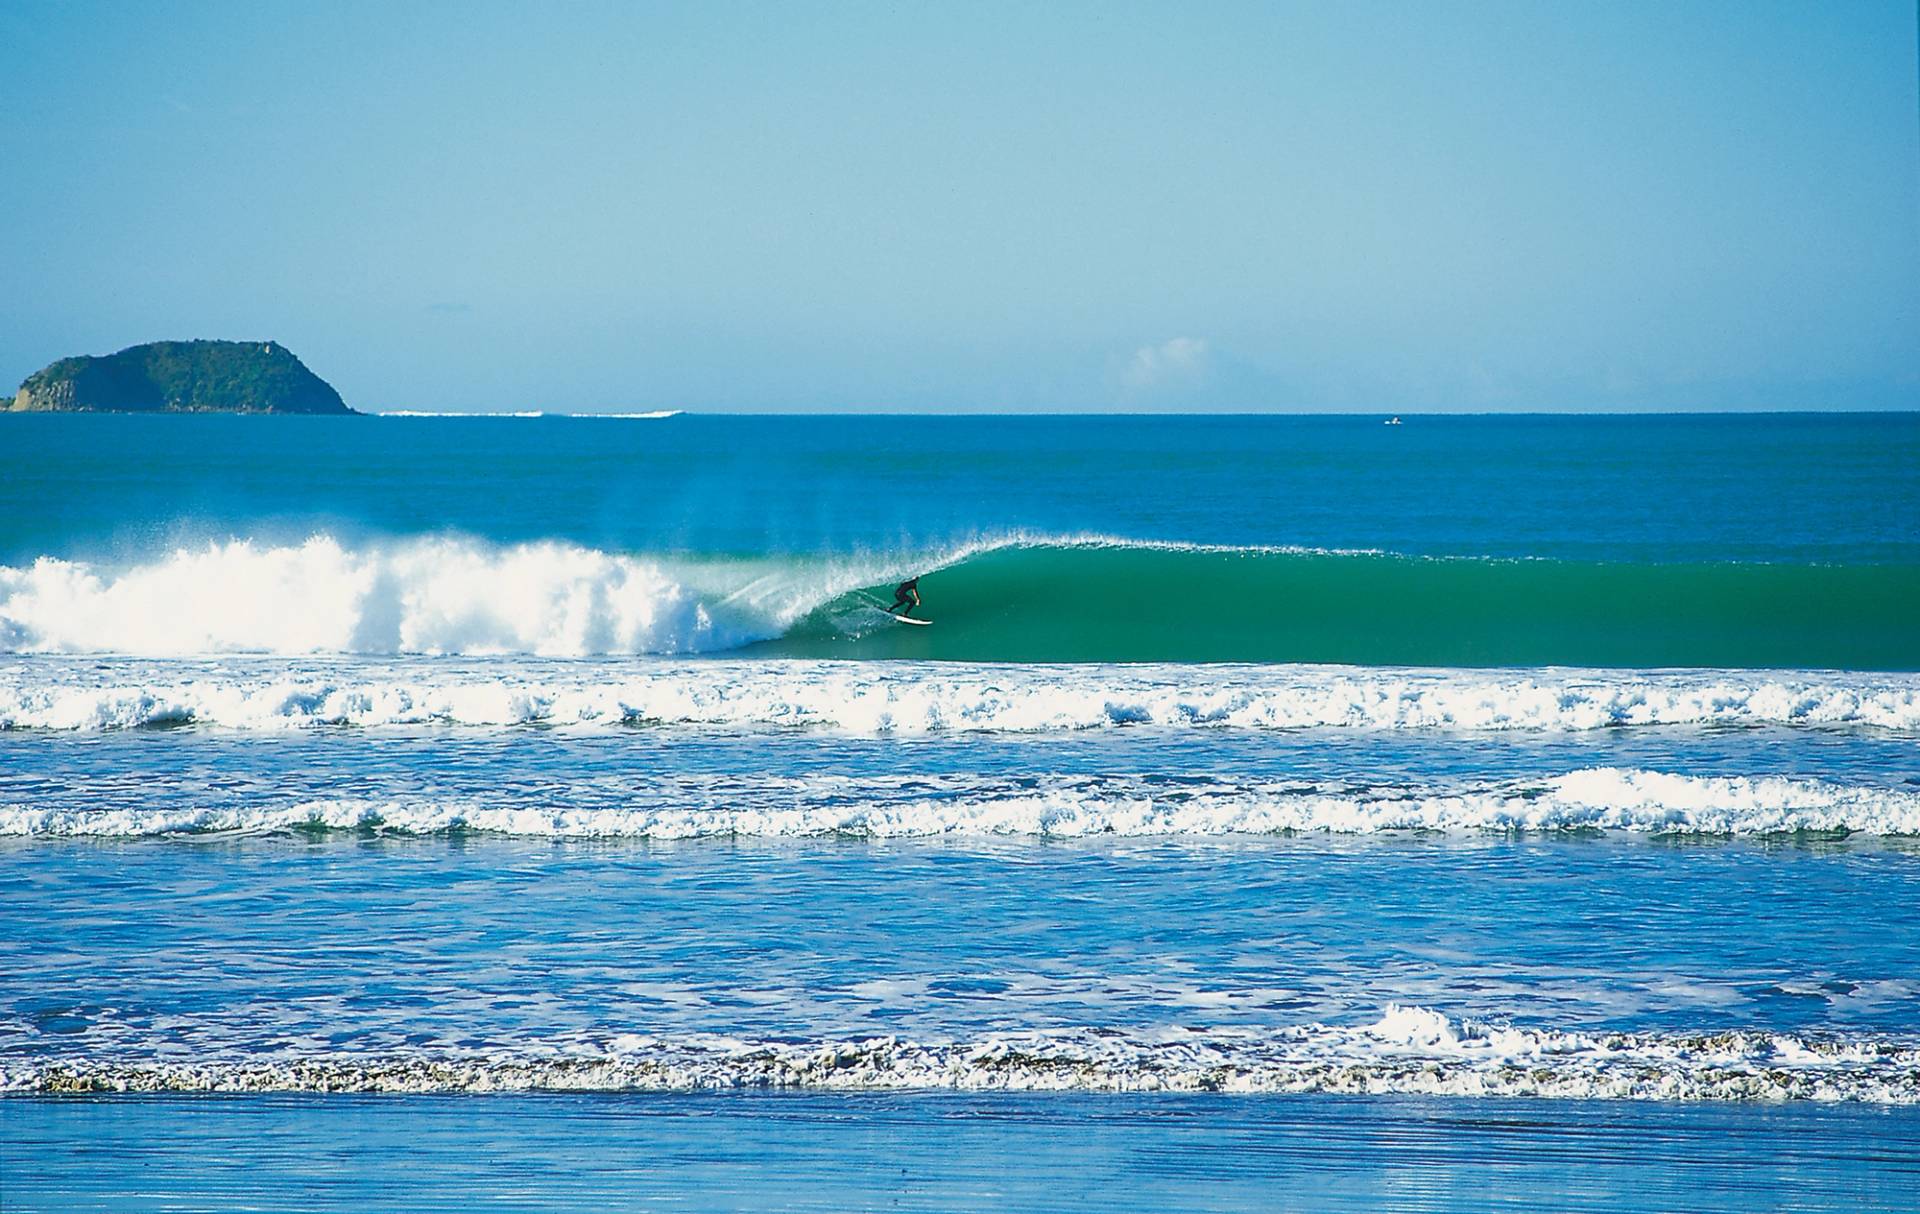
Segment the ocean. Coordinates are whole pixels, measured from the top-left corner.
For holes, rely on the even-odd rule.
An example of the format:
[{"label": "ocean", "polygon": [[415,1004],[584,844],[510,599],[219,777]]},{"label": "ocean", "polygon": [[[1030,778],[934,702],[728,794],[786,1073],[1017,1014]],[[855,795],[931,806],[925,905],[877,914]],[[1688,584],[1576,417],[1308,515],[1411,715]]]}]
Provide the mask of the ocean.
[{"label": "ocean", "polygon": [[[1920,415],[1371,417],[298,417],[25,415],[0,417],[0,1198],[5,1209],[610,1209],[1920,1209]],[[917,574],[928,628],[887,619],[894,584]]]}]

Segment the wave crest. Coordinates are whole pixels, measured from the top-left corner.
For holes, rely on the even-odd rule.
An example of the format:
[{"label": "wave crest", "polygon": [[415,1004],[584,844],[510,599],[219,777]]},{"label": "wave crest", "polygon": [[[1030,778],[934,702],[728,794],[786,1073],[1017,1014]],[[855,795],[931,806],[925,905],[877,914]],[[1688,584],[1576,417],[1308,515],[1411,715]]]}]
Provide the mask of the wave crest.
[{"label": "wave crest", "polygon": [[109,659],[78,664],[62,659],[24,659],[0,665],[0,729],[111,730],[188,724],[246,730],[417,725],[617,727],[813,727],[877,734],[1001,731],[1029,733],[1138,727],[1170,728],[1569,731],[1671,725],[1920,728],[1920,676],[1750,672],[1444,671],[1302,666],[1152,665],[1110,666],[931,664],[786,660],[472,663],[290,662],[244,659],[195,663]]},{"label": "wave crest", "polygon": [[423,836],[468,832],[561,839],[684,839],[717,837],[897,839],[943,837],[1045,838],[1266,836],[1299,833],[1619,831],[1640,834],[1731,836],[1816,834],[1920,835],[1920,793],[1777,777],[1699,777],[1633,769],[1593,768],[1545,779],[1456,788],[1358,788],[1346,785],[1108,776],[1026,778],[975,776],[897,777],[658,777],[643,788],[577,789],[565,805],[543,792],[523,801],[331,798],[271,804],[103,806],[95,796],[76,806],[0,805],[0,837],[147,837],[185,834],[344,831]]},{"label": "wave crest", "polygon": [[876,570],[852,564],[737,561],[680,562],[616,554],[558,541],[503,547],[444,536],[352,549],[325,535],[279,547],[240,540],[176,550],[157,560],[114,570],[45,556],[26,568],[0,567],[0,650],[24,653],[212,654],[526,654],[552,656],[695,653],[729,649],[777,636],[821,604],[873,579]]},{"label": "wave crest", "polygon": [[465,1093],[539,1091],[684,1091],[762,1089],[1412,1094],[1452,1096],[1662,1100],[1843,1101],[1920,1104],[1920,1047],[1883,1039],[1826,1039],[1748,1031],[1702,1034],[1590,1033],[1520,1028],[1447,1016],[1429,1009],[1389,1005],[1378,1022],[1357,1028],[1316,1024],[1274,1029],[1063,1030],[1006,1034],[970,1042],[924,1042],[892,1037],[834,1041],[751,1041],[707,1036],[615,1038],[596,1047],[500,1049],[439,1056],[365,1057],[345,1054],[160,1062],[115,1062],[92,1059],[0,1063],[0,1093],[265,1092]]}]

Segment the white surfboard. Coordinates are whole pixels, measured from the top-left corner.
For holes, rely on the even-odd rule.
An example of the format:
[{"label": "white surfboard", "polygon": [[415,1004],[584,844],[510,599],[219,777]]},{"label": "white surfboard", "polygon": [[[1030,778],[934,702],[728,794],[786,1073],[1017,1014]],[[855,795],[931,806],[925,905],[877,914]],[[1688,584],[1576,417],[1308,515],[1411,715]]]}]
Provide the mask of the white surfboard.
[{"label": "white surfboard", "polygon": [[897,622],[911,625],[922,626],[929,625],[932,621],[926,619],[900,615],[877,602],[873,602],[871,607],[878,612]]},{"label": "white surfboard", "polygon": [[919,626],[929,625],[932,621],[927,619],[899,615],[882,601],[862,592],[858,592],[863,599],[875,610],[892,619],[902,623]]}]

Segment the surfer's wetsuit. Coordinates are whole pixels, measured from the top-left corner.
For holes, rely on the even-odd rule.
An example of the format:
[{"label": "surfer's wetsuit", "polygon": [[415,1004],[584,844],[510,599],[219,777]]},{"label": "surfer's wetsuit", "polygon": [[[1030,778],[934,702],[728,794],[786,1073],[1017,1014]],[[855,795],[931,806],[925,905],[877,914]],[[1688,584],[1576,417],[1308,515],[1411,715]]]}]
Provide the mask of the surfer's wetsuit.
[{"label": "surfer's wetsuit", "polygon": [[[917,576],[902,583],[896,588],[894,605],[889,610],[904,615],[911,614],[912,610],[920,605],[920,598],[917,591]],[[904,603],[906,610],[901,610]]]}]

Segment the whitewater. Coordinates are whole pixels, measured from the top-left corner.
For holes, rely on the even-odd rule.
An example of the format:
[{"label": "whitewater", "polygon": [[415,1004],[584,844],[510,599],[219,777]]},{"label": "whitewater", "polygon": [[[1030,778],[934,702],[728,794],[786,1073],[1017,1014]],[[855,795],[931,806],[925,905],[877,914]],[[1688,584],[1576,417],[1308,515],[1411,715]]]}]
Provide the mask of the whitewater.
[{"label": "whitewater", "polygon": [[884,574],[884,570],[781,569],[764,562],[675,566],[556,542],[500,548],[472,540],[436,537],[354,550],[323,534],[286,547],[235,540],[182,549],[119,568],[45,557],[24,568],[0,567],[0,648],[20,652],[215,653],[524,653],[551,655],[678,653],[730,648],[770,637],[833,597]]},{"label": "whitewater", "polygon": [[1920,1104],[1920,1045],[1896,1040],[1825,1041],[1792,1035],[1736,1032],[1707,1036],[1571,1033],[1453,1020],[1430,1009],[1390,1005],[1375,1023],[1353,1027],[1312,1024],[1265,1031],[1180,1029],[1146,1033],[1057,1030],[961,1042],[926,1042],[889,1037],[846,1041],[752,1041],[712,1036],[663,1040],[631,1035],[601,1043],[564,1042],[481,1054],[358,1058],[349,1055],[101,1064],[82,1058],[0,1068],[0,1093],[344,1093],[677,1092],[759,1090],[899,1091],[1316,1093],[1627,1100],[1707,1100],[1851,1102],[1898,1105]]},{"label": "whitewater", "polygon": [[[466,1168],[479,1124],[502,1126],[489,1157],[516,1160],[534,1125],[576,1144],[586,1123],[646,1129],[632,1149],[678,1159],[660,1127],[682,1114],[738,1143],[808,1117],[830,1168],[883,1125],[934,1152],[960,1125],[1025,1144],[1113,1131],[1111,1167],[1186,1135],[1246,1162],[1284,1120],[1319,1161],[1342,1117],[1392,1138],[1414,1117],[1478,1171],[1521,1137],[1591,1132],[1638,1155],[1698,1126],[1700,1159],[1894,1151],[1920,1112],[1920,566],[1920,425],[1904,419],[1757,418],[1030,418],[336,418],[0,416],[0,1122],[58,1144],[168,1142],[217,1164],[263,1133],[305,1160],[331,1134],[439,1132]],[[887,619],[895,583],[917,575],[929,628]]]},{"label": "whitewater", "polygon": [[1819,672],[1533,670],[1492,672],[1322,666],[1145,664],[1119,666],[815,661],[469,662],[295,661],[243,658],[167,662],[100,656],[79,664],[59,659],[17,659],[0,668],[0,729],[92,731],[192,725],[247,731],[433,724],[481,727],[809,727],[866,733],[1051,732],[1133,728],[1581,731],[1648,726],[1797,726],[1911,731],[1920,728],[1920,675]]},{"label": "whitewater", "polygon": [[718,837],[883,839],[964,836],[1047,838],[1260,836],[1305,832],[1348,834],[1419,831],[1559,832],[1603,830],[1678,836],[1850,835],[1920,836],[1920,790],[1861,787],[1785,778],[1703,777],[1597,767],[1545,779],[1453,788],[1349,787],[1294,781],[1250,784],[1215,778],[1165,782],[1124,776],[1027,778],[1001,776],[752,778],[666,776],[638,785],[616,780],[569,794],[571,805],[555,806],[551,788],[487,801],[423,798],[291,800],[273,804],[207,806],[183,803],[125,808],[0,804],[0,836],[117,837],[329,831],[433,836],[465,831],[558,839],[692,839]]}]

